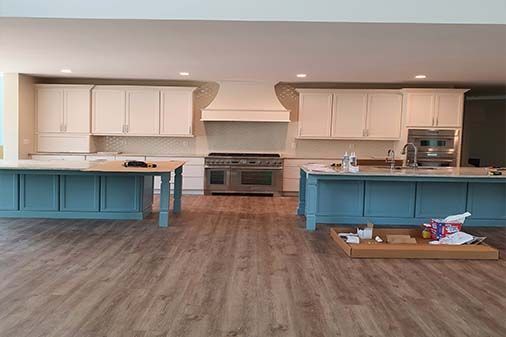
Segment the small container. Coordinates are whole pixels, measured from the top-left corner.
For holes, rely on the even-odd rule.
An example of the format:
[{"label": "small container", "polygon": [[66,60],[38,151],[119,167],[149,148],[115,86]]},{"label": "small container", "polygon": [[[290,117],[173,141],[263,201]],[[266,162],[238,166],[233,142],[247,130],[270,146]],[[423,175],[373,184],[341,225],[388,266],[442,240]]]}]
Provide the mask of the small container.
[{"label": "small container", "polygon": [[343,172],[349,172],[350,170],[350,155],[349,157],[348,152],[345,152],[344,157],[343,155],[341,170]]}]

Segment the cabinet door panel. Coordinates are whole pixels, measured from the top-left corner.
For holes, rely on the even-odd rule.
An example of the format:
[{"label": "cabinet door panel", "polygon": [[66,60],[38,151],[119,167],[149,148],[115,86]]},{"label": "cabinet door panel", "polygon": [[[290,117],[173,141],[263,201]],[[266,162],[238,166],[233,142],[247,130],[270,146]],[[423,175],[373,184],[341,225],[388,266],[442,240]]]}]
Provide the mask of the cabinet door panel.
[{"label": "cabinet door panel", "polygon": [[149,135],[155,135],[159,134],[159,113],[160,115],[159,89],[145,89],[131,90],[127,91],[127,102],[128,118],[127,122],[128,126],[128,134]]},{"label": "cabinet door panel", "polygon": [[436,125],[440,127],[462,127],[462,106],[463,94],[459,93],[441,93],[436,95]]},{"label": "cabinet door panel", "polygon": [[86,212],[99,211],[99,182],[100,176],[84,175],[60,175],[60,210],[65,211]]},{"label": "cabinet door panel", "polygon": [[116,89],[108,89],[106,90],[102,89],[93,91],[93,133],[100,134],[122,134],[125,123],[125,90]]},{"label": "cabinet door panel", "polygon": [[133,212],[140,211],[140,205],[139,194],[141,186],[140,177],[132,176],[101,176],[100,189],[100,210],[106,212]]},{"label": "cabinet door panel", "polygon": [[416,207],[415,216],[417,217],[426,218],[428,222],[432,218],[444,218],[449,215],[458,214],[462,213],[466,211],[467,187],[467,183],[458,183],[450,182],[446,183],[442,182],[417,182],[416,199]]},{"label": "cabinet door panel", "polygon": [[332,98],[332,93],[301,93],[299,98],[300,102],[299,117],[299,136],[304,137],[330,137],[331,133]]},{"label": "cabinet door panel", "polygon": [[410,93],[407,97],[407,126],[431,127],[434,123],[434,105],[435,95],[432,93]]},{"label": "cabinet door panel", "polygon": [[192,125],[193,107],[192,98],[193,96],[191,91],[167,90],[161,90],[161,110],[160,133],[163,135],[192,135]]},{"label": "cabinet door panel", "polygon": [[90,133],[90,91],[86,89],[84,90],[64,89],[64,118],[65,132],[76,133]]},{"label": "cabinet door panel", "polygon": [[367,101],[367,93],[336,93],[334,96],[334,107],[332,115],[332,137],[341,137],[360,138],[364,136],[365,123],[366,119]]},{"label": "cabinet door panel", "polygon": [[19,175],[14,173],[8,173],[2,172],[0,175],[0,190],[3,193],[0,193],[0,210],[18,210],[19,206],[19,194],[18,183]]},{"label": "cabinet door panel", "polygon": [[402,95],[398,94],[382,93],[374,93],[368,95],[367,131],[367,137],[390,138],[400,138],[402,111]]},{"label": "cabinet door panel", "polygon": [[318,188],[318,196],[317,215],[333,215],[335,214],[341,216],[363,216],[364,196],[364,181],[345,181],[329,180],[327,181],[320,181]]},{"label": "cabinet door panel", "polygon": [[32,174],[20,175],[20,210],[33,211],[59,211],[59,196],[58,192],[59,188],[59,179],[58,175]]},{"label": "cabinet door panel", "polygon": [[48,132],[62,132],[61,127],[63,123],[64,100],[63,95],[63,89],[59,88],[39,88],[37,91],[37,117],[38,131],[39,133]]}]

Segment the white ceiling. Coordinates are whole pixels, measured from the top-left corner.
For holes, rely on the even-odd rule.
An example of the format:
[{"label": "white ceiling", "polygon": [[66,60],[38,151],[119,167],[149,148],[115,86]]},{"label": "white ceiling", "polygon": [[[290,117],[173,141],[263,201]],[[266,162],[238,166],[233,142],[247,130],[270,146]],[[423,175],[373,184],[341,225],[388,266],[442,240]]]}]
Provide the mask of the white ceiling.
[{"label": "white ceiling", "polygon": [[316,0],[237,0],[190,0],[178,1],[156,0],[85,0],[53,0],[49,1],[33,0],[0,0],[0,16],[11,17],[61,18],[130,19],[202,20],[263,21],[333,22],[378,22],[403,23],[506,24],[506,0],[486,0],[486,6],[482,1],[472,0]]},{"label": "white ceiling", "polygon": [[[47,76],[61,76],[142,79],[242,80],[301,81],[294,76],[298,73],[308,73],[305,81],[397,83],[413,82],[415,74],[426,74],[429,82],[496,84],[506,84],[506,25],[367,24],[351,23],[331,23],[196,21],[21,19],[20,19],[0,18],[0,72],[16,72]],[[190,71],[191,77],[182,78],[177,74],[181,71]],[[68,76],[59,72],[63,68],[70,68],[74,72]]]}]

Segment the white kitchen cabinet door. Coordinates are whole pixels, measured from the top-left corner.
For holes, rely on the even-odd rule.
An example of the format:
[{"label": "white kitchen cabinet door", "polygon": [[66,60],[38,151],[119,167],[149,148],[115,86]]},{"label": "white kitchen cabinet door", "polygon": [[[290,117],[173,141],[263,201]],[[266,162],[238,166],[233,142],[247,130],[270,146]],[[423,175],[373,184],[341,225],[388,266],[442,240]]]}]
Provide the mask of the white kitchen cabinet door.
[{"label": "white kitchen cabinet door", "polygon": [[188,136],[192,136],[193,108],[193,92],[194,88],[169,88],[167,89],[162,89],[160,93],[161,97],[160,130],[160,135]]},{"label": "white kitchen cabinet door", "polygon": [[125,125],[126,105],[125,90],[121,89],[112,89],[97,88],[93,90],[92,98],[93,104],[93,134],[123,134]]},{"label": "white kitchen cabinet door", "polygon": [[317,137],[327,138],[331,136],[331,124],[333,93],[331,92],[310,92],[300,91],[299,102],[299,137],[312,137],[319,138]]},{"label": "white kitchen cabinet door", "polygon": [[38,133],[56,133],[63,132],[64,97],[64,93],[63,88],[55,88],[41,87],[37,89],[37,98],[36,102],[37,110],[37,125]]},{"label": "white kitchen cabinet door", "polygon": [[463,98],[463,93],[437,93],[435,99],[435,124],[439,127],[462,127]]},{"label": "white kitchen cabinet door", "polygon": [[434,126],[435,122],[435,116],[434,112],[435,104],[435,94],[432,92],[421,92],[417,93],[407,93],[407,118],[406,125],[410,127],[430,127]]},{"label": "white kitchen cabinet door", "polygon": [[159,135],[160,97],[159,89],[153,88],[140,88],[138,89],[130,89],[126,91],[127,103],[127,120],[125,132],[130,135]]},{"label": "white kitchen cabinet door", "polygon": [[90,111],[91,113],[90,104],[90,89],[64,89],[64,131],[70,133],[90,133]]},{"label": "white kitchen cabinet door", "polygon": [[367,106],[367,94],[362,92],[351,92],[347,93],[335,93],[333,98],[334,102],[332,117],[332,137],[341,138],[360,138],[364,136]]},{"label": "white kitchen cabinet door", "polygon": [[367,116],[367,125],[365,135],[369,138],[400,139],[402,112],[402,95],[395,93],[368,93]]}]

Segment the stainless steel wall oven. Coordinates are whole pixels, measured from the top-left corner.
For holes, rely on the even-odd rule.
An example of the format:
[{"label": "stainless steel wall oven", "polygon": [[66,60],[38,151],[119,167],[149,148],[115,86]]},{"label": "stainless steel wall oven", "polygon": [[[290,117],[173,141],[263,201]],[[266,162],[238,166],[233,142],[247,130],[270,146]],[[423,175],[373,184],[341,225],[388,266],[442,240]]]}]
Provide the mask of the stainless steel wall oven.
[{"label": "stainless steel wall oven", "polygon": [[459,145],[460,140],[459,135],[459,130],[453,129],[439,130],[441,129],[410,129],[408,132],[408,142],[414,143],[418,150],[418,158],[417,158],[419,166],[457,166],[457,162]]}]

